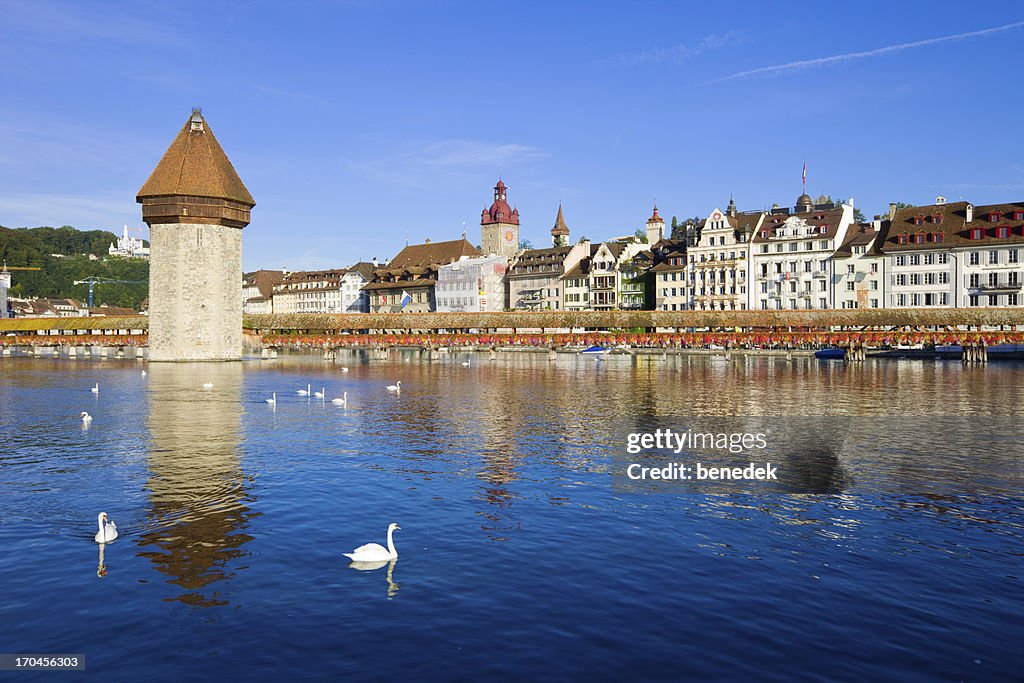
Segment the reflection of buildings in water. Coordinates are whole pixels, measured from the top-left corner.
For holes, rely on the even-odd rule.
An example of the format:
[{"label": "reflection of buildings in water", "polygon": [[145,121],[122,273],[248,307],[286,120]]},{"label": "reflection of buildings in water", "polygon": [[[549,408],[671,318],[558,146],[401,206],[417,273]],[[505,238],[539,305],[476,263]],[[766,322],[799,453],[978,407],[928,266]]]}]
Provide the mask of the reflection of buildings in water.
[{"label": "reflection of buildings in water", "polygon": [[[238,363],[206,363],[202,364],[153,364],[149,366],[148,383],[150,445],[148,490],[150,494],[149,531],[141,536],[139,555],[150,560],[159,571],[169,576],[168,582],[179,586],[185,591],[175,599],[194,606],[204,607],[227,604],[217,591],[208,592],[208,586],[231,576],[230,561],[244,554],[240,547],[253,538],[243,532],[253,514],[245,505],[249,501],[238,453],[241,423],[242,366]],[[213,388],[205,391],[199,389],[205,382],[213,382]]]},{"label": "reflection of buildings in water", "polygon": [[476,403],[478,410],[476,417],[481,441],[479,450],[483,465],[476,474],[481,483],[482,498],[492,507],[476,512],[485,520],[480,527],[494,540],[508,540],[508,534],[519,529],[522,524],[511,515],[510,507],[518,495],[511,485],[517,479],[516,468],[521,461],[519,431],[522,427],[521,420],[521,396],[516,394],[524,385],[519,382],[495,380],[491,382],[481,383]]}]

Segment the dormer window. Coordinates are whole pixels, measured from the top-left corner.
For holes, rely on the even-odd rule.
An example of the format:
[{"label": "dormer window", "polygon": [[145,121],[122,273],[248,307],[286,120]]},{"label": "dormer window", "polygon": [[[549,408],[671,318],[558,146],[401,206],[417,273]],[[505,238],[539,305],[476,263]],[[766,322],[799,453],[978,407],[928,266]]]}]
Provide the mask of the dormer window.
[{"label": "dormer window", "polygon": [[1023,220],[1024,220],[1024,210],[1021,210],[1017,209],[1019,210],[1014,210],[1013,215],[1013,219],[1018,221]]},{"label": "dormer window", "polygon": [[942,219],[942,214],[936,214],[932,215],[931,220],[932,224],[937,224],[941,223]]},{"label": "dormer window", "polygon": [[983,239],[984,235],[984,230],[980,228],[972,228],[969,232],[969,239],[974,240],[979,240]]},{"label": "dormer window", "polygon": [[999,220],[1000,214],[994,211],[990,211],[988,214],[989,222],[994,223]]},{"label": "dormer window", "polygon": [[897,236],[897,243],[902,245],[903,244],[907,244],[909,241],[909,236],[905,234],[900,234],[898,235]]},{"label": "dormer window", "polygon": [[924,221],[924,216],[919,214],[919,215],[914,216],[913,221],[914,225],[922,225]]},{"label": "dormer window", "polygon": [[943,242],[944,237],[943,233],[933,233],[932,236],[932,241],[936,243],[940,243]]},{"label": "dormer window", "polygon": [[914,243],[919,244],[924,244],[926,240],[926,236],[924,232],[914,235]]},{"label": "dormer window", "polygon": [[996,238],[1008,238],[1010,235],[1010,226],[998,226],[996,229]]}]

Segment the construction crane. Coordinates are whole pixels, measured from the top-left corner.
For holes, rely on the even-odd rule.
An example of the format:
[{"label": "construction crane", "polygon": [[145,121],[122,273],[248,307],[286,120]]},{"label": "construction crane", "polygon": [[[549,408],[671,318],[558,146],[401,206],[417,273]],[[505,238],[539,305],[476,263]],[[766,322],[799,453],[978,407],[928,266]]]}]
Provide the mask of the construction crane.
[{"label": "construction crane", "polygon": [[106,278],[94,276],[90,276],[83,280],[74,280],[73,285],[88,284],[88,308],[92,310],[94,301],[94,284],[126,283],[131,284],[147,282],[144,280],[133,280],[135,281]]}]

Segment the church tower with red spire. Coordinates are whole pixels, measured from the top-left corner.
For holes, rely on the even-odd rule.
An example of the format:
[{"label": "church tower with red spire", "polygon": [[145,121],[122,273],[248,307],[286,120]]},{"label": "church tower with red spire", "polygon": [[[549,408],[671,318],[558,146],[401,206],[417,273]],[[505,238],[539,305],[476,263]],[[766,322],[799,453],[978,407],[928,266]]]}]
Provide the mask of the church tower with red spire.
[{"label": "church tower with red spire", "polygon": [[519,226],[520,222],[518,209],[511,208],[507,201],[507,188],[500,178],[494,189],[494,200],[489,209],[483,209],[481,216],[482,250],[485,255],[495,255],[514,256],[519,250]]}]

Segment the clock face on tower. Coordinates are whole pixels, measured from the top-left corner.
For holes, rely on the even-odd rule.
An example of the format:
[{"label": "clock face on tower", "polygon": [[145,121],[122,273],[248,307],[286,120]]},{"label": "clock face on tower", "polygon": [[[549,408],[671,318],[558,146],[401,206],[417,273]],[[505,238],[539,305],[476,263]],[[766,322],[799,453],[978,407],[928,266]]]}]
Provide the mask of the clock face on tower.
[{"label": "clock face on tower", "polygon": [[513,230],[509,229],[504,232],[504,241],[510,244],[513,240],[514,236]]}]

